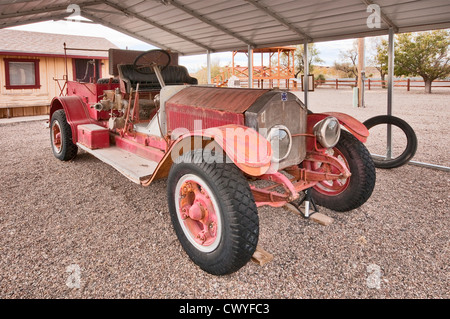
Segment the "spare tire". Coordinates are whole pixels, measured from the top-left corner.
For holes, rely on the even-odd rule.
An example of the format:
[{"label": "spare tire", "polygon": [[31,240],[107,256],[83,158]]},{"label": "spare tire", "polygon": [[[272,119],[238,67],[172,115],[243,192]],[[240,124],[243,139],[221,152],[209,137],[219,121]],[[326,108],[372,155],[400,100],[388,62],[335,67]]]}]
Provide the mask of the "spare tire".
[{"label": "spare tire", "polygon": [[407,144],[403,152],[398,156],[394,158],[390,159],[381,158],[377,156],[372,155],[372,158],[376,167],[379,168],[389,169],[399,167],[409,162],[414,156],[417,150],[418,144],[417,137],[413,129],[407,122],[400,118],[389,115],[382,115],[371,118],[367,120],[363,123],[367,128],[369,130],[374,127],[381,124],[390,124],[396,126],[402,130],[406,136]]}]

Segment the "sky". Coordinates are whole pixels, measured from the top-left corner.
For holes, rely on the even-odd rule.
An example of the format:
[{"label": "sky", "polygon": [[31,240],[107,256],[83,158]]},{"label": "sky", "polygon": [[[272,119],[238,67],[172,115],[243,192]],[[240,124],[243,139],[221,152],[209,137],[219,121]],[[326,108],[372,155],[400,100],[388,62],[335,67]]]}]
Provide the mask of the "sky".
[{"label": "sky", "polygon": [[[64,21],[49,21],[14,27],[10,29],[52,33],[89,36],[104,37],[117,46],[122,49],[139,50],[144,51],[157,48],[153,46],[104,26],[96,24],[88,23]],[[320,58],[324,61],[323,65],[332,66],[335,61],[339,60],[340,51],[344,51],[352,47],[354,39],[348,40],[334,41],[319,43],[315,44],[320,53]],[[203,67],[206,67],[206,54],[202,55],[180,56],[179,60],[179,64],[186,66],[190,73],[194,73]],[[211,53],[211,62],[224,66],[231,63],[231,52]],[[247,65],[247,58],[243,55],[237,57],[236,64]]]}]

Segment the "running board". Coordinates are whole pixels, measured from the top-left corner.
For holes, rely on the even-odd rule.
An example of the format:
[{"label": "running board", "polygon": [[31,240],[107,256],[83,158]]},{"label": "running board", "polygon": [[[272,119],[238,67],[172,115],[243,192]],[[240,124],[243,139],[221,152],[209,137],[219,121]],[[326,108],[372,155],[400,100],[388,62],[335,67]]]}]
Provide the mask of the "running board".
[{"label": "running board", "polygon": [[158,164],[158,163],[138,156],[134,154],[114,146],[106,148],[92,150],[80,143],[76,143],[78,147],[91,154],[103,162],[107,163],[136,184],[141,184],[141,180],[148,179],[153,174]]}]

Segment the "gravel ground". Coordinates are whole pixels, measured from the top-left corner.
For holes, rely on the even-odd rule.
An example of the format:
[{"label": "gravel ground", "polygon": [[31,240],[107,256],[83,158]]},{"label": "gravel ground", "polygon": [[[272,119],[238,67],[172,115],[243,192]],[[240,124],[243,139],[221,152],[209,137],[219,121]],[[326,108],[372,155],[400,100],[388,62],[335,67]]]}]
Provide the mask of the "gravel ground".
[{"label": "gravel ground", "polygon": [[[321,207],[321,212],[334,218],[334,223],[325,227],[281,209],[260,208],[260,246],[274,255],[274,260],[263,266],[250,262],[238,272],[228,276],[216,277],[205,273],[192,263],[182,249],[171,226],[166,201],[166,180],[158,181],[146,188],[133,184],[112,168],[83,152],[72,162],[64,163],[53,158],[49,143],[49,131],[41,121],[0,125],[0,149],[2,161],[0,168],[0,298],[344,298],[449,298],[449,221],[448,214],[450,175],[444,172],[408,165],[392,170],[377,170],[377,185],[370,200],[359,209],[346,213],[337,213]],[[447,109],[450,95],[446,93],[427,95],[416,92],[397,94],[394,114],[411,122],[419,137],[418,159],[448,166],[448,131],[449,113]],[[334,101],[336,108],[325,109],[347,112],[362,120],[385,112],[385,94],[381,91],[368,92],[368,108],[357,109],[344,105],[351,102],[351,92],[322,89],[311,94],[312,109],[317,112],[324,107],[324,101]]]}]

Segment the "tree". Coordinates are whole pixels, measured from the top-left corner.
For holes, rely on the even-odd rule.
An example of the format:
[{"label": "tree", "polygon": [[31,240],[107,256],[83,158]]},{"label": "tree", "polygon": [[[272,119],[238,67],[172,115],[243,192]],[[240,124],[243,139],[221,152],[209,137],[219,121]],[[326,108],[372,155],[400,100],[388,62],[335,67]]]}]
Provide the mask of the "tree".
[{"label": "tree", "polygon": [[[218,60],[213,60],[211,64],[211,78],[213,79],[218,76],[222,74],[223,76],[224,77],[219,80],[224,80],[230,77],[227,67],[221,67],[220,65],[220,61]],[[208,82],[207,79],[207,68],[208,67],[204,66],[194,74],[193,73],[193,77],[197,78],[199,84],[205,84]]]},{"label": "tree", "polygon": [[355,77],[357,82],[358,80],[358,54],[357,41],[355,41],[352,48],[346,51],[341,51],[340,54],[340,59],[344,62],[336,62],[335,60],[334,67],[337,70],[345,73],[347,77],[352,78],[350,77]]},{"label": "tree", "polygon": [[[314,67],[316,65],[324,63],[324,61],[319,57],[320,53],[320,51],[316,48],[314,43],[310,43],[309,45],[308,43],[308,58],[309,74],[313,73]],[[296,78],[299,73],[304,73],[304,45],[297,45],[296,48],[294,55],[297,62],[296,67],[297,72],[296,73]]]},{"label": "tree", "polygon": [[371,60],[371,64],[377,69],[380,74],[382,82],[382,88],[386,87],[385,79],[387,74],[388,74],[388,42],[386,39],[382,39],[375,42],[375,49],[376,51],[374,55]]},{"label": "tree", "polygon": [[432,83],[435,79],[444,78],[450,74],[450,32],[446,29],[412,34],[411,33],[398,35],[397,39],[395,57],[395,74],[398,76],[421,76],[425,83],[425,93],[431,93]]}]

